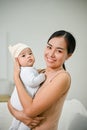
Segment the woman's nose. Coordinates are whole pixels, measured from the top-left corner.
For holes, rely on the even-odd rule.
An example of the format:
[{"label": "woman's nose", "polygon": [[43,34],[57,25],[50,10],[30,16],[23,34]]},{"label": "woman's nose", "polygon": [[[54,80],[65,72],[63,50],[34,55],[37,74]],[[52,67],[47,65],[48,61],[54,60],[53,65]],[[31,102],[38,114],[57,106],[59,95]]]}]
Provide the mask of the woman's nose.
[{"label": "woman's nose", "polygon": [[55,50],[51,50],[50,52],[50,56],[53,57],[55,56]]}]

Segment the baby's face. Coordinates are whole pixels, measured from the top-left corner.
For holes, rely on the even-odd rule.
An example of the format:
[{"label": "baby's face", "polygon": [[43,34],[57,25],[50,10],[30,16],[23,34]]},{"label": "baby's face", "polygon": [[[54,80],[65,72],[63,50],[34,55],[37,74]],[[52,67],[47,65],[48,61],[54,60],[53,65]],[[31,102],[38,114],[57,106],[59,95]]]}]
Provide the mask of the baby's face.
[{"label": "baby's face", "polygon": [[25,67],[29,67],[33,66],[33,65],[35,61],[35,59],[31,49],[29,48],[27,48],[22,51],[21,52],[18,57],[19,62],[20,66]]}]

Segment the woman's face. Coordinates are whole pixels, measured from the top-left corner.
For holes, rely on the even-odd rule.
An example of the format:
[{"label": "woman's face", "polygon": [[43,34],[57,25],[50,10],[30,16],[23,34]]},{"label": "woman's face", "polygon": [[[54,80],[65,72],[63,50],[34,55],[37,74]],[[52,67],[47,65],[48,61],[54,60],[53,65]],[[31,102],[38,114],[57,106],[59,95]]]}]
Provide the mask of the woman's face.
[{"label": "woman's face", "polygon": [[45,47],[44,57],[47,67],[54,68],[54,69],[62,67],[63,64],[68,57],[67,48],[67,44],[64,38],[62,37],[54,37],[56,38],[52,38],[47,44],[46,49]]}]

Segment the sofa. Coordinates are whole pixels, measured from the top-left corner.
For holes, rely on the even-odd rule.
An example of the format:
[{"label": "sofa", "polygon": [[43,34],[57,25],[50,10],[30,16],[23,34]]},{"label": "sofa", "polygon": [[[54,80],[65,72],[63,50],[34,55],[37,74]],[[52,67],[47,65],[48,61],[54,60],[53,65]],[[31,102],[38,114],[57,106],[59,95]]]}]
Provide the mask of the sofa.
[{"label": "sofa", "polygon": [[[59,127],[58,130],[87,130],[87,111],[83,104],[79,101],[77,99],[74,99],[70,100],[66,100],[64,104],[62,112],[59,123]],[[7,102],[0,102],[0,130],[8,130],[12,120],[12,116],[9,111],[7,107]]]}]

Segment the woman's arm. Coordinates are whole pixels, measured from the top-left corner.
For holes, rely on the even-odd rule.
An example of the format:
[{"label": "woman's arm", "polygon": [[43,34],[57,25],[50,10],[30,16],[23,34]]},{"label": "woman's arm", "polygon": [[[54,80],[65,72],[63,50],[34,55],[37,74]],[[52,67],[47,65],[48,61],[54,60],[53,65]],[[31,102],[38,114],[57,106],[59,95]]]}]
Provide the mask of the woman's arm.
[{"label": "woman's arm", "polygon": [[14,117],[15,114],[15,117],[18,121],[19,120],[31,128],[33,128],[39,125],[40,122],[44,119],[46,118],[44,117],[39,117],[31,118],[26,115],[23,111],[19,111],[12,107],[12,104],[11,106],[10,101],[8,101],[8,108],[10,112]]},{"label": "woman's arm", "polygon": [[[35,117],[40,114],[47,110],[50,107],[64,95],[68,90],[70,86],[70,77],[67,72],[60,73],[60,74],[56,76],[53,80],[46,85],[43,84],[43,90],[39,92],[38,91],[34,98],[33,100],[27,93],[24,88],[24,84],[23,86],[21,79],[20,81],[19,73],[15,68],[14,78],[17,89],[21,103],[22,103],[24,110],[25,113],[30,117]],[[18,63],[16,60],[16,67],[18,67]]]}]

